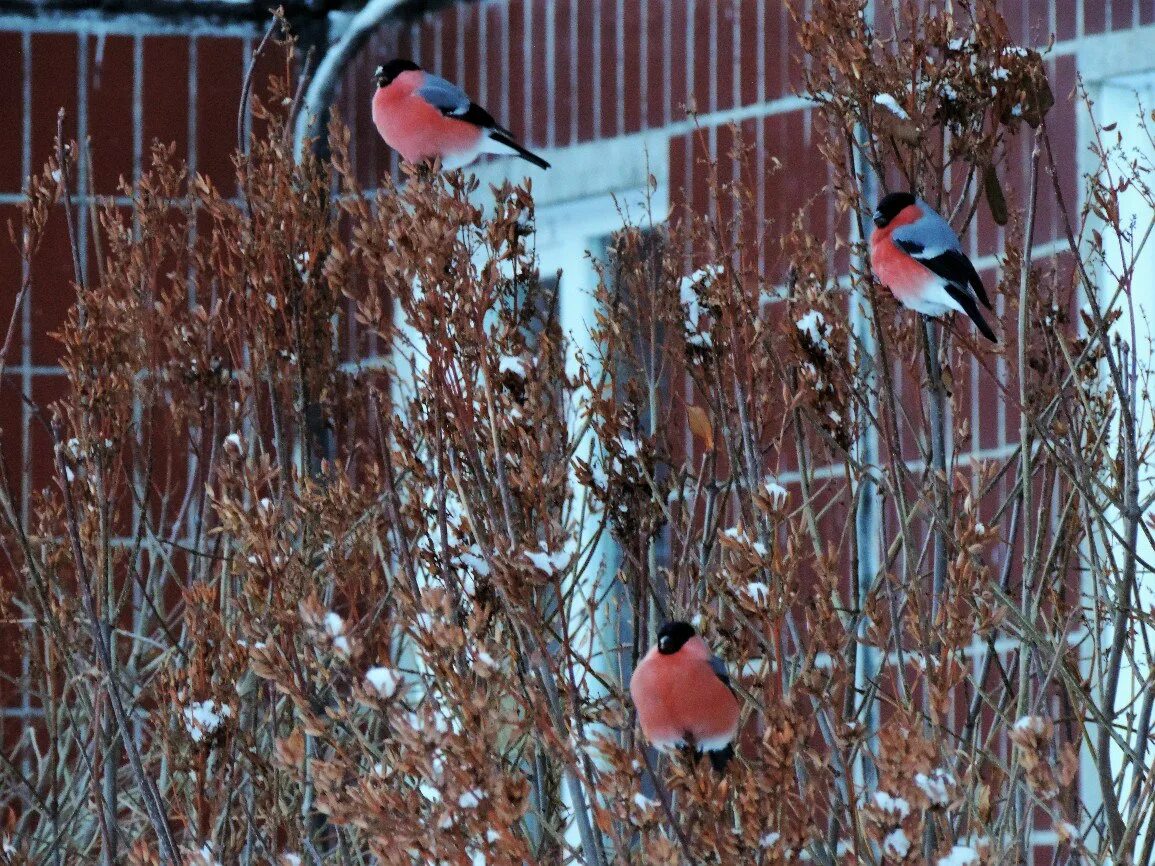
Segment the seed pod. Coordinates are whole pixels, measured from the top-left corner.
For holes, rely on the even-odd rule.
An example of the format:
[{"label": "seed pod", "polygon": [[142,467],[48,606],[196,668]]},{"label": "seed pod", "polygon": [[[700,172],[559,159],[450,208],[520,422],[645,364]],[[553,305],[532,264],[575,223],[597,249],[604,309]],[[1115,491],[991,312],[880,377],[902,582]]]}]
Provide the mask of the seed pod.
[{"label": "seed pod", "polygon": [[988,164],[985,169],[983,178],[985,196],[994,222],[1000,226],[1005,226],[1008,221],[1008,211],[1006,201],[996,167],[992,164]]}]

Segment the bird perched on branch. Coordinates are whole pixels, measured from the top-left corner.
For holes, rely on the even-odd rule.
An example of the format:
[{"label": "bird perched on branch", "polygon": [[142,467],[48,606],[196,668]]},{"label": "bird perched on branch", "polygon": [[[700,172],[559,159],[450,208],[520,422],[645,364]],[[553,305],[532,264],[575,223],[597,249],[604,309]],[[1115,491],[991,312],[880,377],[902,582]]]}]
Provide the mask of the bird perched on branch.
[{"label": "bird perched on branch", "polygon": [[424,71],[414,62],[404,59],[395,59],[375,68],[374,79],[377,87],[372,100],[372,117],[380,136],[408,162],[419,162],[439,157],[443,169],[459,168],[470,164],[482,154],[517,155],[544,169],[550,164],[516,142],[511,132],[498,125],[490,114],[471,100],[464,91],[450,82]]},{"label": "bird perched on branch", "polygon": [[996,336],[981,314],[978,303],[992,310],[988,296],[974,266],[962,250],[959,238],[947,221],[924,201],[907,192],[890,193],[880,201],[872,217],[876,228],[870,238],[870,255],[873,272],[903,306],[927,316],[938,317],[951,310],[967,314],[987,340],[998,343]]},{"label": "bird perched on branch", "polygon": [[733,754],[733,742],[738,732],[740,705],[729,679],[724,662],[713,654],[689,622],[675,621],[664,624],[658,633],[658,640],[638,665],[631,679],[630,690],[643,734],[655,747],[665,750],[680,746],[707,752],[715,769],[721,772]]}]

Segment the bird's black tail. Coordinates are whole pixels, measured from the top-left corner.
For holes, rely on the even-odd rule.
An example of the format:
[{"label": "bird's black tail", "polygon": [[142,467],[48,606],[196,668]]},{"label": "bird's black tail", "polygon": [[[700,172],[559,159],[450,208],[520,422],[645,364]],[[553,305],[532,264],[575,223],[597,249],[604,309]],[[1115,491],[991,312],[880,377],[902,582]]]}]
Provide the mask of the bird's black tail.
[{"label": "bird's black tail", "polygon": [[961,289],[949,283],[945,289],[960,305],[982,334],[993,343],[998,343],[997,338],[979,310],[975,296],[965,289]]},{"label": "bird's black tail", "polygon": [[509,136],[499,132],[494,132],[490,134],[493,139],[515,150],[521,157],[543,169],[548,169],[551,167],[549,162],[519,144]]},{"label": "bird's black tail", "polygon": [[729,762],[734,756],[733,744],[728,744],[719,750],[709,751],[708,754],[713,769],[720,774],[724,773]]}]

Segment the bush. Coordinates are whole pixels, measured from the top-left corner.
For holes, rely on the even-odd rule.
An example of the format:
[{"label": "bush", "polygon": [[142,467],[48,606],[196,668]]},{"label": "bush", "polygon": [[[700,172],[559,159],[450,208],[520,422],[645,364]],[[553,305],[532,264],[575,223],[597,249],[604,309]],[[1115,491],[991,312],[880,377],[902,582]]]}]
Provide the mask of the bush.
[{"label": "bush", "polygon": [[[31,261],[50,214],[102,250],[98,279],[83,284],[59,339],[69,393],[36,411],[55,441],[55,477],[25,518],[16,505],[20,479],[2,478],[3,543],[18,583],[6,604],[31,665],[26,684],[44,718],[3,756],[9,862],[254,863],[781,863],[806,853],[817,862],[993,863],[1023,857],[1035,829],[1055,829],[1057,858],[1146,862],[1153,839],[1147,734],[1155,690],[1147,673],[1150,612],[1140,604],[1141,469],[1151,448],[1146,367],[1117,326],[1132,317],[1130,277],[1148,227],[1120,224],[1116,194],[1147,172],[1102,130],[1083,212],[1063,200],[1044,119],[1052,101],[1039,55],[1011,47],[992,3],[977,3],[973,21],[925,14],[900,43],[865,28],[861,2],[820,0],[799,32],[837,219],[819,235],[805,202],[792,225],[749,225],[746,187],[713,178],[711,214],[646,215],[617,234],[601,271],[593,353],[580,353],[559,319],[559,284],[537,274],[530,185],[481,191],[468,175],[407,170],[401,184],[358,189],[339,118],[329,126],[332,160],[293,159],[289,139],[297,90],[286,76],[256,108],[265,130],[235,156],[241,198],[232,201],[158,145],[128,215],[109,203],[94,231],[71,208],[76,148],[64,142],[31,184],[18,249]],[[878,188],[872,177],[919,190],[963,227],[984,207],[1008,227],[999,276],[1004,349],[899,310],[871,278],[862,239]],[[643,749],[625,686],[660,619],[690,617],[729,664],[746,710],[740,756],[723,778],[682,755],[656,756]],[[981,460],[956,388],[974,364],[982,388],[998,390],[1019,445]],[[1032,256],[1038,196],[1050,196],[1071,248],[1040,262]],[[998,173],[1018,136],[1033,140],[1026,190],[1008,196]],[[772,267],[751,252],[764,233],[774,236]]]}]

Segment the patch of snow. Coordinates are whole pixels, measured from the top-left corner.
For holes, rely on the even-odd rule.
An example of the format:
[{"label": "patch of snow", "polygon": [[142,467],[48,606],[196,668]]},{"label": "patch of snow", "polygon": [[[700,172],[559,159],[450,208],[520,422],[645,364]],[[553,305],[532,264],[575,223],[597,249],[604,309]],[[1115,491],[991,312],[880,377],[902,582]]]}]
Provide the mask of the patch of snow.
[{"label": "patch of snow", "polygon": [[487,794],[481,788],[473,788],[461,794],[458,798],[458,805],[460,808],[473,809],[477,807]]},{"label": "patch of snow", "polygon": [[469,550],[459,554],[459,559],[463,565],[479,576],[484,577],[490,575],[490,567],[487,561],[482,557],[480,548],[475,545]]},{"label": "patch of snow", "polygon": [[828,330],[824,316],[820,311],[811,309],[796,321],[796,326],[799,331],[807,335],[812,345],[824,352],[829,351],[830,347],[824,331]]},{"label": "patch of snow", "polygon": [[905,858],[910,849],[910,841],[903,829],[897,828],[891,832],[884,838],[882,846],[883,852],[899,859]]},{"label": "patch of snow", "polygon": [[876,94],[873,101],[877,105],[885,108],[897,117],[903,120],[909,120],[910,116],[892,95],[886,93]]},{"label": "patch of snow", "polygon": [[324,626],[327,633],[333,637],[343,634],[344,630],[344,621],[339,615],[332,611],[327,611],[324,617]]},{"label": "patch of snow", "polygon": [[624,436],[619,438],[619,445],[624,455],[630,458],[636,458],[639,452],[639,443],[635,440]]},{"label": "patch of snow", "polygon": [[695,332],[687,336],[687,344],[704,349],[713,349],[712,335],[708,332]]},{"label": "patch of snow", "polygon": [[393,669],[381,666],[376,666],[371,668],[366,672],[365,677],[368,682],[380,696],[386,699],[392,698],[396,693],[402,681],[402,675]]},{"label": "patch of snow", "polygon": [[1005,80],[1009,78],[1009,70],[1001,67],[997,67],[992,70],[992,77],[996,80]]},{"label": "patch of snow", "polygon": [[770,832],[765,834],[760,838],[759,843],[760,847],[764,849],[774,846],[779,840],[781,837],[779,832]]},{"label": "patch of snow", "polygon": [[1041,717],[1028,715],[1020,718],[1013,725],[1013,730],[1024,731],[1030,731],[1037,734],[1041,734],[1044,729],[1044,722]]},{"label": "patch of snow", "polygon": [[979,862],[979,854],[971,847],[955,845],[949,853],[937,861],[937,866],[968,866],[968,864],[973,864]]},{"label": "patch of snow", "polygon": [[185,727],[193,742],[199,742],[216,731],[222,724],[223,720],[232,716],[232,709],[227,705],[218,706],[212,698],[204,701],[195,702],[184,708],[183,713]]},{"label": "patch of snow", "polygon": [[326,634],[331,638],[334,648],[339,652],[345,655],[350,654],[350,645],[348,640],[344,634],[345,624],[343,619],[339,615],[332,611],[327,611],[323,621]]},{"label": "patch of snow", "polygon": [[683,277],[679,285],[679,299],[685,309],[687,325],[692,329],[696,328],[701,315],[700,302],[697,287],[714,281],[721,277],[725,271],[723,265],[707,265],[688,276]]},{"label": "patch of snow", "polygon": [[884,791],[876,791],[873,797],[874,803],[881,811],[898,815],[900,819],[908,816],[910,812],[910,805],[906,800],[900,797],[895,797]]},{"label": "patch of snow", "polygon": [[634,795],[633,801],[638,808],[644,811],[658,807],[659,803],[657,800],[646,797],[643,794],[639,793]]},{"label": "patch of snow", "polygon": [[931,774],[917,773],[914,778],[915,783],[927,797],[931,804],[938,806],[946,806],[949,802],[949,788],[955,784],[954,778],[941,768],[936,768]]},{"label": "patch of snow", "polygon": [[539,551],[526,551],[525,555],[538,570],[551,575],[568,567],[576,550],[576,543],[571,539],[561,550],[550,552],[543,545]]},{"label": "patch of snow", "polygon": [[205,843],[198,852],[204,862],[208,866],[223,866],[220,862],[216,860],[213,854],[209,843]]},{"label": "patch of snow", "polygon": [[948,44],[948,48],[953,51],[961,51],[968,43],[967,37],[953,37]]},{"label": "patch of snow", "polygon": [[768,552],[763,542],[751,540],[740,527],[732,527],[725,530],[724,535],[752,549],[757,555],[765,557]]},{"label": "patch of snow", "polygon": [[766,493],[775,508],[780,508],[784,506],[788,498],[788,491],[773,478],[767,477],[763,484]]},{"label": "patch of snow", "polygon": [[762,582],[750,582],[744,588],[745,594],[751,598],[756,604],[764,604],[768,601],[770,593],[768,585]]},{"label": "patch of snow", "polygon": [[499,360],[499,373],[511,373],[523,379],[527,379],[527,367],[524,359],[518,356],[502,356]]}]

